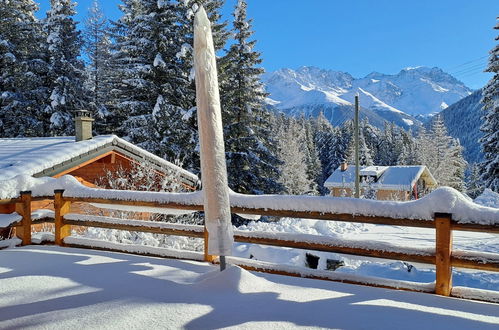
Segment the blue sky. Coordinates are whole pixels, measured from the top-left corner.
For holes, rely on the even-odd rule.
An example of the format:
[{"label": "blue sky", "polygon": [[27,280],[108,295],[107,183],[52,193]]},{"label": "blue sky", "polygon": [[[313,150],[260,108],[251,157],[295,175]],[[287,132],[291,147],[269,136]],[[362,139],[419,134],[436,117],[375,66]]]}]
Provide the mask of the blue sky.
[{"label": "blue sky", "polygon": [[[262,53],[264,69],[271,71],[284,67],[295,68],[305,65],[348,72],[357,77],[362,77],[373,71],[392,74],[407,66],[437,66],[452,74],[472,88],[482,87],[490,78],[490,74],[481,72],[485,68],[488,52],[494,45],[497,32],[492,29],[499,14],[499,1],[495,0],[292,0],[248,0],[248,16],[253,18],[254,37],[258,40],[257,49]],[[119,0],[99,0],[106,15],[111,19],[119,19],[120,13],[117,7]],[[83,21],[92,0],[79,0],[77,20]],[[230,19],[236,0],[227,0],[224,9],[225,18]],[[42,14],[48,8],[50,0],[39,0]]]}]

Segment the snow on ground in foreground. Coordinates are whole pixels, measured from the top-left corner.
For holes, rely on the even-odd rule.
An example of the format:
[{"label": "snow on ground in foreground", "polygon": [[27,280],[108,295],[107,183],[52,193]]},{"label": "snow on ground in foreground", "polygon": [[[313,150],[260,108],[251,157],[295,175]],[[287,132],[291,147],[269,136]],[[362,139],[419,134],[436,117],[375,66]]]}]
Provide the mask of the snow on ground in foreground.
[{"label": "snow on ground in foreground", "polygon": [[[394,226],[387,226],[330,221],[285,218],[275,222],[251,222],[247,225],[239,227],[238,230],[253,232],[274,233],[287,233],[319,235],[325,237],[330,237],[332,241],[339,239],[355,241],[361,246],[367,242],[373,246],[382,246],[387,243],[402,249],[409,247],[425,249],[435,247],[435,230],[431,229]],[[435,280],[435,271],[434,266],[430,265],[372,258],[360,257],[342,254],[284,248],[252,244],[235,243],[234,256],[282,264],[305,267],[305,254],[310,253],[320,258],[318,268],[323,270],[327,268],[327,259],[343,261],[344,265],[335,271],[365,276],[370,276],[400,280],[419,282],[431,282]],[[499,253],[499,235],[482,233],[455,231],[453,235],[453,249],[480,252]],[[499,291],[499,273],[453,268],[453,285]]]},{"label": "snow on ground in foreground", "polygon": [[371,329],[497,329],[499,325],[499,305],[416,293],[357,286],[339,283],[249,272],[233,266],[220,274],[216,266],[198,262],[154,258],[107,252],[49,246],[31,246],[0,251],[0,328],[39,328],[56,329],[85,328],[104,329],[108,328],[193,329],[237,328],[286,329],[302,327],[314,328]]}]

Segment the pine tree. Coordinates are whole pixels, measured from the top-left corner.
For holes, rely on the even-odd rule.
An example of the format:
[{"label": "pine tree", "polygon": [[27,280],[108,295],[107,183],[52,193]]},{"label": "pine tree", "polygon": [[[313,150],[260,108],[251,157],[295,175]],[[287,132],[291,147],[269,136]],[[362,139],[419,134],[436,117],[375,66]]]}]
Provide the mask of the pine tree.
[{"label": "pine tree", "polygon": [[124,121],[118,130],[125,138],[149,151],[171,160],[179,160],[184,167],[193,170],[200,167],[193,162],[197,141],[196,132],[192,124],[192,109],[193,101],[191,84],[182,52],[185,46],[181,37],[181,27],[178,23],[178,7],[174,2],[150,0],[144,1],[128,0],[121,8],[124,14],[114,25],[113,30],[114,36],[117,41],[112,63],[116,85],[113,91],[114,105],[110,107],[114,117]]},{"label": "pine tree", "polygon": [[307,169],[306,173],[307,179],[311,182],[308,186],[308,192],[311,194],[316,194],[320,192],[319,189],[320,185],[323,184],[322,171],[322,166],[319,157],[316,145],[314,139],[314,128],[312,124],[312,120],[309,118],[305,118],[303,115],[300,119],[300,125],[303,132],[303,146],[305,157],[305,162]]},{"label": "pine tree", "polygon": [[75,3],[70,0],[51,0],[51,8],[47,13],[47,17],[45,21],[45,28],[47,35],[47,51],[49,68],[47,78],[49,96],[44,109],[44,133],[50,135],[69,135],[74,133],[73,111],[87,108],[87,96],[84,87],[84,64],[79,58],[82,45],[82,38],[72,17],[75,13]]},{"label": "pine tree", "polygon": [[381,132],[380,137],[378,152],[375,157],[374,161],[376,165],[392,166],[397,165],[401,155],[403,148],[401,129],[396,127],[393,123],[385,122],[384,126],[384,130]]},{"label": "pine tree", "polygon": [[407,131],[400,129],[402,140],[401,152],[400,152],[397,163],[399,165],[419,165],[418,159],[418,155],[416,145],[416,141],[411,131]]},{"label": "pine tree", "polygon": [[321,181],[319,185],[319,192],[323,195],[328,193],[327,189],[324,186],[324,182],[340,164],[345,156],[345,151],[347,147],[341,144],[340,133],[339,129],[333,127],[321,111],[313,123],[314,129],[314,139],[320,163],[322,167],[321,176]]},{"label": "pine tree", "polygon": [[[371,150],[368,146],[365,139],[364,134],[364,129],[361,127],[359,127],[359,162],[360,166],[368,166],[373,165],[373,156]],[[352,133],[348,148],[348,154],[347,161],[351,164],[355,164],[355,138],[352,124]]]},{"label": "pine tree", "polygon": [[[488,67],[485,71],[493,73],[494,75],[484,88],[482,101],[483,105],[483,123],[480,130],[484,132],[484,136],[480,140],[484,154],[485,159],[481,165],[482,178],[485,186],[496,192],[499,192],[499,43],[490,52]],[[494,28],[499,31],[499,20]],[[499,35],[494,39],[499,41]]]},{"label": "pine tree", "polygon": [[307,156],[303,147],[306,140],[305,133],[302,126],[293,118],[283,118],[282,123],[279,127],[279,132],[277,133],[278,147],[278,156],[282,163],[280,167],[281,173],[279,181],[285,188],[286,193],[291,194],[303,194],[313,192],[310,188],[314,188],[314,181],[309,178],[307,162]]},{"label": "pine tree", "polygon": [[419,150],[422,164],[427,166],[437,181],[440,185],[449,186],[462,191],[464,190],[464,173],[467,163],[462,156],[462,149],[458,140],[454,139],[449,136],[441,118],[438,115],[434,120],[429,134],[422,132],[418,139]]},{"label": "pine tree", "polygon": [[480,168],[479,164],[474,163],[471,167],[471,169],[466,189],[466,193],[473,199],[477,197],[482,193],[484,189],[483,184],[483,180],[482,182],[480,172]]},{"label": "pine tree", "polygon": [[89,61],[86,67],[86,85],[89,92],[89,106],[97,120],[95,124],[95,130],[99,133],[114,133],[107,124],[107,119],[110,113],[107,109],[107,105],[109,101],[109,95],[112,87],[110,79],[112,72],[110,63],[111,59],[111,39],[109,33],[109,26],[108,22],[100,8],[98,0],[94,0],[89,10],[88,18],[85,23],[84,44],[84,49]]},{"label": "pine tree", "polygon": [[235,40],[223,60],[221,66],[227,77],[221,84],[222,105],[229,186],[237,192],[250,194],[275,193],[282,190],[282,186],[278,182],[279,172],[278,168],[279,162],[272,151],[275,147],[275,143],[269,133],[269,114],[264,107],[264,98],[266,94],[260,81],[260,76],[264,70],[256,66],[261,63],[260,54],[253,50],[256,41],[248,41],[252,34],[251,27],[251,21],[246,18],[246,1],[239,0],[234,13],[234,29]]},{"label": "pine tree", "polygon": [[35,136],[41,133],[41,123],[37,115],[46,96],[44,76],[48,67],[43,56],[44,52],[42,45],[44,37],[40,21],[35,18],[34,14],[38,8],[32,0],[19,0],[15,1],[0,1],[0,137]]}]

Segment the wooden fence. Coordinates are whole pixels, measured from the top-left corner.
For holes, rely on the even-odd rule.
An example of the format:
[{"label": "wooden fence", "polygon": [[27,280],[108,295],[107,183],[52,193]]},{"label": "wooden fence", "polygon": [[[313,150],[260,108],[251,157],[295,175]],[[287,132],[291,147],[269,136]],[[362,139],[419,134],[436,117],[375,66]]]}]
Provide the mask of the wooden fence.
[{"label": "wooden fence", "polygon": [[[391,259],[436,265],[436,277],[434,293],[446,296],[452,295],[452,268],[456,267],[499,272],[499,255],[468,252],[464,254],[453,253],[452,244],[452,234],[454,230],[499,234],[499,225],[464,224],[453,221],[451,214],[435,213],[433,221],[384,217],[376,217],[348,214],[325,213],[312,210],[308,211],[271,210],[273,209],[232,207],[231,212],[241,214],[253,214],[265,216],[275,216],[375,224],[427,228],[435,229],[435,251],[431,252],[414,249],[407,249],[403,252],[384,248],[380,249],[338,243],[332,238],[325,237],[319,241],[301,242],[286,234],[277,236],[254,235],[250,232],[235,232],[234,241],[240,242],[336,253],[387,259]],[[71,226],[95,227],[201,238],[205,238],[205,248],[204,259],[211,262],[216,260],[216,256],[207,255],[207,233],[203,226],[184,226],[166,225],[160,222],[156,224],[148,222],[143,225],[135,221],[125,221],[118,219],[114,222],[105,217],[93,216],[91,220],[80,218],[73,213],[70,219],[65,219],[71,208],[71,204],[76,202],[123,205],[198,211],[204,210],[202,205],[186,205],[178,203],[165,203],[146,201],[129,201],[107,198],[92,198],[64,197],[63,190],[56,190],[53,196],[32,198],[30,192],[22,192],[19,199],[0,200],[0,205],[15,204],[15,210],[22,216],[22,220],[15,224],[17,236],[22,239],[22,245],[31,244],[31,224],[45,222],[49,219],[31,220],[31,202],[40,200],[53,199],[55,212],[54,220],[55,226],[55,244],[62,246],[74,246],[63,241],[71,234]],[[264,267],[240,265],[248,269],[297,276],[304,276],[292,271],[267,269]],[[397,286],[373,284],[376,286],[392,288],[401,288]],[[355,280],[340,280],[344,282],[366,284]],[[305,277],[324,278],[319,275],[309,275]]]}]

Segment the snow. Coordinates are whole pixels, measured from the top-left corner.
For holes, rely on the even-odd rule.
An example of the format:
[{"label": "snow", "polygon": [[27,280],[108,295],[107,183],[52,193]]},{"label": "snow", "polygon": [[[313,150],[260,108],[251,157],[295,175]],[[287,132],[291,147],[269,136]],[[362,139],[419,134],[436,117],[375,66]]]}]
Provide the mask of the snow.
[{"label": "snow", "polygon": [[22,216],[15,212],[8,214],[0,214],[0,228],[4,228],[8,227],[12,224],[22,220]]},{"label": "snow", "polygon": [[[39,178],[35,178],[28,176],[18,176],[10,180],[0,181],[2,189],[0,191],[0,198],[14,198],[19,196],[19,192],[29,190],[32,192],[32,196],[54,196],[54,190],[61,189],[65,190],[64,196],[69,197],[77,197],[84,198],[88,197],[101,198],[106,198],[131,201],[136,200],[164,203],[177,203],[185,205],[201,205],[203,200],[201,191],[190,193],[170,193],[139,191],[130,191],[107,189],[102,189],[90,188],[83,185],[70,175],[66,175],[59,178],[53,178],[47,177]],[[132,207],[127,208],[132,209]]]},{"label": "snow", "polygon": [[373,176],[378,177],[384,173],[389,167],[387,166],[367,166],[360,169],[360,175]]},{"label": "snow", "polygon": [[114,204],[90,203],[93,206],[99,208],[117,210],[121,211],[136,212],[146,212],[162,214],[171,215],[183,215],[190,214],[196,212],[191,210],[185,210],[169,208],[150,207],[138,206],[134,206]]},{"label": "snow", "polygon": [[[427,183],[435,182],[435,180],[427,170],[425,166],[420,165],[418,166],[390,166],[386,167],[382,166],[363,166],[360,170],[361,175],[378,176],[377,174],[381,175],[377,181],[371,184],[371,187],[376,189],[405,191],[411,191],[413,186],[422,174],[426,171],[429,178]],[[325,187],[329,188],[330,187],[349,188],[355,181],[355,166],[349,165],[345,171],[341,171],[341,167],[338,167],[325,182]]]},{"label": "snow", "polygon": [[[372,94],[359,87],[357,90],[362,93],[362,97],[359,98],[359,103],[364,107],[370,108],[374,110],[383,111],[389,111],[394,112],[400,114],[405,114],[404,112],[389,105],[382,101],[377,98]],[[343,96],[352,99],[354,93],[357,94],[358,92],[353,91]]]},{"label": "snow", "polygon": [[[17,222],[22,220],[22,216],[15,212],[8,214],[0,214],[0,228],[4,228],[9,226],[16,222]],[[32,220],[36,220],[46,218],[53,218],[55,213],[51,210],[45,209],[40,209],[33,211],[31,214],[31,218]]]},{"label": "snow", "polygon": [[499,208],[499,194],[495,192],[488,188],[486,188],[483,193],[474,200],[474,202],[481,205],[495,208]]},{"label": "snow", "polygon": [[140,227],[147,227],[178,230],[188,231],[201,233],[205,232],[203,226],[180,224],[176,224],[154,221],[123,219],[102,216],[88,215],[69,213],[64,216],[65,219],[69,220],[92,221],[96,221],[109,224],[122,224]]},{"label": "snow", "polygon": [[[0,249],[11,247],[14,247],[21,244],[22,242],[22,240],[18,238],[10,238],[12,239],[0,240]],[[0,274],[1,272],[1,266],[0,268]]]},{"label": "snow", "polygon": [[128,244],[112,242],[108,242],[96,239],[91,239],[83,237],[75,237],[71,236],[64,239],[64,243],[95,248],[101,248],[121,251],[124,252],[139,254],[151,254],[170,258],[183,259],[196,260],[200,261],[204,260],[204,253],[166,248],[132,244]]},{"label": "snow", "polygon": [[202,5],[195,15],[194,24],[194,64],[196,76],[196,100],[198,120],[201,166],[205,219],[205,223],[208,233],[208,254],[224,256],[232,254],[233,236],[232,231],[228,182],[225,155],[221,109],[217,73],[216,58],[211,30],[211,24]]},{"label": "snow", "polygon": [[196,182],[198,180],[197,176],[165,160],[142,149],[114,135],[96,136],[88,140],[76,142],[74,137],[15,138],[0,138],[0,181],[14,178],[19,175],[27,175],[31,176],[78,157],[83,156],[90,152],[108,145],[114,146],[119,145],[127,149],[132,150],[138,154],[151,159],[163,166],[171,168]]},{"label": "snow", "polygon": [[[401,70],[398,74],[392,75],[374,73],[358,80],[347,73],[310,67],[302,67],[295,70],[289,69],[283,69],[265,74],[263,78],[270,99],[280,102],[274,105],[281,110],[291,109],[295,107],[299,110],[310,104],[325,104],[344,105],[351,102],[355,93],[359,90],[363,93],[360,106],[374,110],[402,112],[413,116],[420,115],[425,115],[442,109],[443,104],[451,104],[456,102],[470,94],[471,90],[458,80],[438,68],[416,67]],[[328,93],[334,96],[330,98],[326,97]]]},{"label": "snow", "polygon": [[457,286],[452,288],[452,294],[457,297],[468,299],[482,300],[487,301],[499,303],[499,292],[488,290],[472,289],[465,287],[461,287]]},{"label": "snow", "polygon": [[222,328],[255,329],[337,328],[342,329],[497,329],[499,322],[499,310],[495,304],[441,297],[424,293],[397,291],[332,282],[250,272],[234,266],[220,273],[217,266],[199,262],[155,258],[118,253],[50,246],[31,246],[0,251],[0,285],[2,292],[0,303],[0,328],[67,329],[77,328],[112,329],[128,328],[215,329]]},{"label": "snow", "polygon": [[414,125],[414,121],[409,119],[403,118],[401,119],[409,126],[410,126]]},{"label": "snow", "polygon": [[[451,187],[441,187],[420,199],[406,202],[384,201],[350,198],[325,196],[248,195],[240,194],[231,191],[229,194],[231,207],[241,207],[280,210],[303,211],[310,211],[341,214],[348,213],[358,215],[388,217],[403,219],[433,220],[434,213],[452,213],[452,218],[460,223],[471,223],[487,225],[497,225],[499,221],[499,209],[476,204],[470,199]],[[132,201],[137,200],[164,203],[174,203],[186,205],[204,205],[204,191],[189,193],[171,193],[115,190],[90,188],[82,185],[73,177],[67,175],[56,179],[52,178],[34,178],[27,176],[21,176],[1,182],[0,198],[13,198],[19,196],[19,191],[31,189],[33,196],[52,196],[54,189],[65,189],[64,196],[86,198],[86,197],[115,199]]]},{"label": "snow", "polygon": [[499,209],[481,206],[476,204],[453,188],[447,187],[441,187],[421,199],[407,202],[384,201],[337,197],[266,195],[245,195],[231,192],[231,205],[237,207],[244,207],[279,210],[308,211],[313,210],[317,212],[332,213],[343,213],[370,216],[383,216],[396,218],[407,219],[433,220],[434,213],[451,213],[453,219],[461,223],[473,223],[487,225],[499,224]]},{"label": "snow", "polygon": [[37,220],[45,218],[54,218],[55,216],[55,215],[54,211],[47,209],[37,209],[31,213],[31,219],[33,220]]},{"label": "snow", "polygon": [[[291,240],[295,238],[299,240],[320,242],[327,245],[357,246],[383,250],[389,250],[418,254],[433,253],[435,246],[435,233],[434,229],[352,223],[337,221],[329,221],[285,218],[275,222],[252,222],[247,225],[239,227],[235,232],[239,235],[254,235],[273,238],[278,237]],[[435,269],[432,265],[357,256],[329,252],[313,251],[243,243],[237,243],[234,249],[236,257],[250,259],[303,268],[306,264],[306,252],[319,258],[317,269],[322,270],[328,269],[327,260],[341,262],[342,266],[337,268],[335,272],[364,276],[424,283],[435,281]],[[492,261],[496,262],[499,251],[499,235],[474,232],[454,231],[454,247],[453,254],[458,257],[475,260],[479,262]],[[482,271],[454,268],[453,273],[453,279],[454,285],[499,291],[499,274]]]},{"label": "snow", "polygon": [[261,270],[272,271],[280,271],[298,275],[301,277],[318,277],[338,281],[355,281],[366,285],[389,286],[395,287],[399,289],[404,289],[422,292],[432,292],[434,289],[434,283],[421,283],[406,281],[387,280],[387,279],[348,274],[341,273],[330,271],[310,269],[310,268],[292,266],[259,261],[234,257],[227,258],[227,262],[234,265],[244,266],[257,268]]},{"label": "snow", "polygon": [[49,232],[45,232],[41,231],[43,232],[38,232],[32,233],[32,235],[31,240],[32,244],[41,244],[47,242],[51,242],[51,243],[55,242],[55,236],[53,233]]},{"label": "snow", "polygon": [[435,252],[434,248],[424,248],[404,247],[378,241],[361,241],[353,239],[331,238],[333,237],[296,233],[269,232],[265,231],[245,231],[235,230],[233,234],[245,237],[267,238],[272,239],[278,239],[283,241],[320,244],[332,247],[342,247],[361,248],[376,251],[389,251],[399,253],[419,255],[433,255]]},{"label": "snow", "polygon": [[166,65],[166,64],[163,59],[160,53],[157,53],[153,62],[153,66],[156,67],[165,67]]}]

